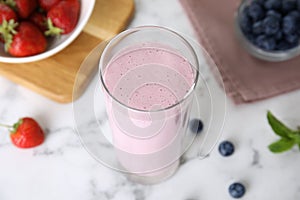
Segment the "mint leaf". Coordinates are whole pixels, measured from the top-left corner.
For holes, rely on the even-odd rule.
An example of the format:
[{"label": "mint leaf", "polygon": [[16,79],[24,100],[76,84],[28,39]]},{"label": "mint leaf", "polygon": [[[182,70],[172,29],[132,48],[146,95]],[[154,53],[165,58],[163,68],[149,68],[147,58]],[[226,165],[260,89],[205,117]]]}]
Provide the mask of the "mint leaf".
[{"label": "mint leaf", "polygon": [[285,151],[289,150],[293,147],[295,143],[294,141],[290,139],[283,138],[277,141],[278,142],[273,143],[270,145],[269,146],[270,151],[272,151],[274,153],[281,153]]},{"label": "mint leaf", "polygon": [[274,153],[280,153],[289,150],[290,150],[296,143],[299,148],[300,151],[300,127],[298,127],[298,130],[293,130],[289,128],[281,122],[269,111],[268,111],[267,115],[268,121],[272,128],[275,133],[281,137],[281,139],[276,142],[269,145],[269,149]]},{"label": "mint leaf", "polygon": [[300,134],[296,132],[294,132],[294,135],[291,135],[290,138],[294,140],[296,144],[300,144]]},{"label": "mint leaf", "polygon": [[281,122],[269,111],[268,111],[267,115],[268,121],[274,132],[278,135],[284,138],[289,138],[293,137],[294,134],[295,136],[295,132],[286,126]]}]

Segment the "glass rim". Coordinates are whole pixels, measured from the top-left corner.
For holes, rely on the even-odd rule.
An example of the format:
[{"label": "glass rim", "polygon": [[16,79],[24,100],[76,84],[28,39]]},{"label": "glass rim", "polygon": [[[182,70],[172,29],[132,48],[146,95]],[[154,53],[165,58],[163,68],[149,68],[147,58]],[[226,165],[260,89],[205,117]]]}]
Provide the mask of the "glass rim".
[{"label": "glass rim", "polygon": [[[149,26],[140,26],[128,29],[120,33],[114,37],[110,40],[105,48],[102,53],[99,64],[99,71],[98,71],[100,78],[101,84],[104,88],[108,95],[116,102],[124,107],[134,111],[145,113],[155,113],[157,112],[169,110],[183,103],[187,99],[189,98],[195,89],[198,81],[199,75],[199,63],[197,55],[194,49],[190,43],[182,36],[176,32],[170,29],[165,27],[152,25],[147,25]],[[132,107],[128,105],[127,105],[119,100],[110,92],[105,83],[102,73],[103,60],[108,50],[112,48],[113,44],[117,44],[119,40],[131,34],[140,31],[145,30],[147,29],[156,29],[160,30],[165,31],[177,37],[186,45],[193,55],[191,55],[195,58],[196,62],[196,66],[193,65],[189,62],[192,68],[195,68],[196,74],[195,78],[194,78],[192,86],[190,87],[188,92],[185,94],[181,100],[170,106],[163,108],[162,108],[155,110],[145,110]]]}]

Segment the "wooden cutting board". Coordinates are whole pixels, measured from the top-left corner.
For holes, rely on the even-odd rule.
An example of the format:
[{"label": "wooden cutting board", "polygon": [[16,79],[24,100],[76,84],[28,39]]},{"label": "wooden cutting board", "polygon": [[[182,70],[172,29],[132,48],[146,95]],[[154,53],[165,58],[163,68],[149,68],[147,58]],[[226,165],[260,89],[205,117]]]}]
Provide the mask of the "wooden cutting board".
[{"label": "wooden cutting board", "polygon": [[[128,24],[134,13],[134,0],[96,0],[94,11],[88,23],[82,32],[75,41],[62,51],[51,57],[37,62],[20,64],[14,64],[0,63],[0,74],[17,83],[33,90],[51,99],[61,103],[67,103],[72,102],[72,93],[77,71],[84,59],[94,47],[102,41],[115,35],[124,29]],[[84,89],[88,84],[90,79],[96,71],[96,66],[92,66],[90,70],[88,70],[84,76],[80,78],[80,83]]]}]

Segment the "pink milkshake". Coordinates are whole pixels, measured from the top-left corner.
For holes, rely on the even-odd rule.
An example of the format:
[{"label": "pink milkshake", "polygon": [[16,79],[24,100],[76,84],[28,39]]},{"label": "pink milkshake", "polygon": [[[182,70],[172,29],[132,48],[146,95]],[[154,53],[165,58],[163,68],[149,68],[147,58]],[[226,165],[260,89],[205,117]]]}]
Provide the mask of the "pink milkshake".
[{"label": "pink milkshake", "polygon": [[197,71],[185,57],[178,51],[168,45],[155,43],[141,43],[139,44],[131,45],[113,53],[105,65],[101,70],[101,76],[103,83],[103,89],[106,93],[106,105],[109,122],[112,130],[112,141],[120,164],[124,170],[137,176],[150,178],[152,177],[162,179],[172,174],[178,166],[180,157],[183,150],[182,143],[187,127],[191,105],[193,99],[191,94],[194,88],[197,77]]}]

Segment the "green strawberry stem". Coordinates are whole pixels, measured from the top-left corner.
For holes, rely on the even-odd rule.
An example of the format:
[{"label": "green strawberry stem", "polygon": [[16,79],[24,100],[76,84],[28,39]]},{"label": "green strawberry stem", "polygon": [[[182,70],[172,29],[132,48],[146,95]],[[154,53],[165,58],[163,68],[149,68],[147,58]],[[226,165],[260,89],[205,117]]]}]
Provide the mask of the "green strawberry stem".
[{"label": "green strawberry stem", "polygon": [[10,47],[11,44],[13,40],[13,35],[17,33],[15,29],[18,25],[18,23],[13,20],[15,19],[10,19],[9,21],[5,20],[3,20],[3,22],[0,26],[0,33],[1,33],[3,38],[5,42],[5,51],[7,52]]},{"label": "green strawberry stem", "polygon": [[11,7],[11,8],[15,9],[16,5],[16,4],[15,0],[4,0],[4,3]]},{"label": "green strawberry stem", "polygon": [[63,32],[63,30],[59,28],[54,26],[50,18],[48,18],[47,21],[47,26],[48,30],[44,32],[46,33],[43,33],[47,36],[58,36],[62,34]]},{"label": "green strawberry stem", "polygon": [[3,127],[8,129],[11,133],[15,133],[20,125],[23,123],[23,119],[19,119],[18,122],[17,121],[14,125],[0,124],[0,127]]},{"label": "green strawberry stem", "polygon": [[14,127],[9,125],[4,124],[0,124],[0,128],[1,127],[7,128],[10,129]]}]

